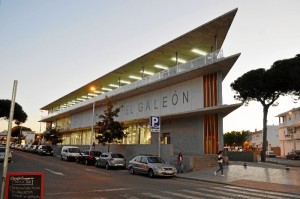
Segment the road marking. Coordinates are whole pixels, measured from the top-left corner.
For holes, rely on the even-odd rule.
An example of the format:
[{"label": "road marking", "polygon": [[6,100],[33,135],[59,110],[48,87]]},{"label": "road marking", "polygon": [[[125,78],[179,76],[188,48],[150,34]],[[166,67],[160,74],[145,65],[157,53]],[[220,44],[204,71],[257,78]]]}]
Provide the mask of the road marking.
[{"label": "road marking", "polygon": [[66,192],[46,193],[46,195],[65,195],[69,194],[84,193],[100,192],[106,192],[121,191],[126,191],[131,189],[133,188],[117,188],[113,189],[105,189],[85,191],[75,192]]},{"label": "road marking", "polygon": [[256,192],[258,190],[253,189],[252,192],[249,193],[249,190],[247,191],[233,189],[231,188],[232,189],[227,189],[223,187],[213,187],[213,189],[224,190],[222,191],[226,190],[227,192],[240,193],[238,194],[252,195],[258,197],[266,198],[281,199],[282,197],[277,196],[273,196],[265,194],[264,193],[260,194]]},{"label": "road marking", "polygon": [[184,198],[193,199],[204,199],[202,198],[192,196],[184,195],[185,194],[176,193],[168,191],[163,191],[163,192],[171,195],[180,197]]},{"label": "road marking", "polygon": [[246,190],[253,191],[254,191],[258,193],[262,193],[276,195],[290,197],[296,198],[300,198],[300,196],[297,194],[284,193],[276,192],[262,190],[258,190],[244,187],[236,187],[228,185],[229,186],[224,186],[232,189]]},{"label": "road marking", "polygon": [[196,195],[204,196],[212,198],[225,199],[230,199],[230,197],[225,197],[218,195],[214,195],[206,193],[194,191],[186,190],[180,190],[181,192],[185,192],[190,193]]},{"label": "road marking", "polygon": [[162,196],[152,193],[148,193],[150,192],[146,193],[141,193],[141,194],[152,198],[165,199],[173,199],[171,198]]},{"label": "road marking", "polygon": [[[230,196],[234,195],[231,193],[227,193],[228,190],[227,189],[225,193],[225,190],[220,191],[214,190],[210,190],[213,188],[207,189],[209,188],[197,188],[197,190],[204,191],[204,192],[208,192],[216,194],[216,193],[222,195]],[[253,198],[252,196],[248,196],[240,194],[234,194],[235,197],[243,198],[247,199],[251,199]]]},{"label": "road marking", "polygon": [[44,169],[56,175],[64,176],[64,174],[60,172],[56,172],[46,168]]},{"label": "road marking", "polygon": [[90,169],[86,169],[84,170],[89,171],[102,174],[105,175],[110,175],[110,174],[102,172],[96,170]]}]

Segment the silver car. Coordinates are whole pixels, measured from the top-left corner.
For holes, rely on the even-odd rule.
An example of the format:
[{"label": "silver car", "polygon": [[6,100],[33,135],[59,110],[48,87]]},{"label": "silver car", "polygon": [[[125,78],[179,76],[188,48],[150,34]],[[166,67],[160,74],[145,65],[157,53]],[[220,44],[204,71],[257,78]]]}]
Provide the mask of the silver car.
[{"label": "silver car", "polygon": [[148,175],[149,177],[160,176],[175,176],[177,172],[177,169],[173,166],[165,162],[164,160],[157,156],[151,155],[139,155],[129,161],[128,167],[131,174],[139,173]]},{"label": "silver car", "polygon": [[126,167],[126,161],[125,157],[121,154],[115,153],[102,153],[99,157],[95,163],[95,166],[98,167],[105,167],[106,169],[115,168],[121,168],[125,169]]},{"label": "silver car", "polygon": [[[1,145],[0,150],[0,162],[4,162],[5,158],[5,155],[6,147],[2,147]],[[9,149],[8,156],[8,162],[10,163],[12,160],[12,153]]]}]

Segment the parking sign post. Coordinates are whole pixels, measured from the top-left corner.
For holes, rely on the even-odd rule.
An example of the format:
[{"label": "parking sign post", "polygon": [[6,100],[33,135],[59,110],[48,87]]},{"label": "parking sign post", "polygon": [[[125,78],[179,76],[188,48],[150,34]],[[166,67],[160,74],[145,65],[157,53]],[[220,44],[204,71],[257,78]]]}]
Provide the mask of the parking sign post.
[{"label": "parking sign post", "polygon": [[155,116],[151,116],[150,119],[150,128],[151,132],[158,132],[158,157],[160,157],[161,146],[159,145],[161,145],[161,141],[160,139],[161,135],[160,130],[160,117]]}]

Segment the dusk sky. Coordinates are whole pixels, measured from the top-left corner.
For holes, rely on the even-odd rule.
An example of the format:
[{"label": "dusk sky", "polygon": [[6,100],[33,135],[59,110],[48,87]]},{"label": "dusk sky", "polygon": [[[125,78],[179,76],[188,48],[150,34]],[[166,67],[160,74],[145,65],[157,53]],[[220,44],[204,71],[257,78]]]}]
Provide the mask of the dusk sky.
[{"label": "dusk sky", "polygon": [[[291,58],[300,53],[300,0],[246,0],[242,1],[224,0],[115,0],[108,1],[92,0],[85,1],[73,0],[0,0],[0,99],[11,99],[14,80],[18,80],[16,101],[20,104],[28,115],[28,120],[23,125],[37,132],[45,131],[45,125],[39,123],[42,113],[40,108],[90,82],[199,26],[232,10],[238,8],[237,14],[229,31],[222,48],[225,57],[241,52],[241,55],[223,82],[223,104],[229,104],[240,103],[233,98],[234,94],[230,87],[231,83],[248,71],[259,68],[269,69],[276,60]],[[263,106],[257,102],[250,102],[249,106],[242,106],[224,118],[224,132],[233,131],[262,129]],[[278,119],[276,115],[300,106],[299,103],[293,103],[291,96],[280,98],[278,107],[270,107],[268,117],[268,125],[278,125]],[[2,119],[0,123],[0,131],[7,130],[8,122]]]}]

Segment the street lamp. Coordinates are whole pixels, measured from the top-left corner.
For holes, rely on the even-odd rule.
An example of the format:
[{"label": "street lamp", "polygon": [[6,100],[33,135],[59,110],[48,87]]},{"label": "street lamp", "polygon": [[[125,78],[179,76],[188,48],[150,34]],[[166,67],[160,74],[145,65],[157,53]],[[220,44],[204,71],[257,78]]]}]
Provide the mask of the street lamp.
[{"label": "street lamp", "polygon": [[[91,126],[90,141],[90,151],[92,150],[93,144],[94,127],[94,121],[95,109],[95,105],[96,101],[93,102],[92,111],[92,117]],[[95,87],[92,86],[90,89],[92,91],[96,93],[100,92],[98,91],[97,91]]]},{"label": "street lamp", "polygon": [[90,152],[92,149],[93,137],[94,131],[94,127],[93,129],[94,125],[94,119],[95,107],[95,103],[96,101],[93,102],[92,115],[92,121],[91,126],[90,141]]}]

